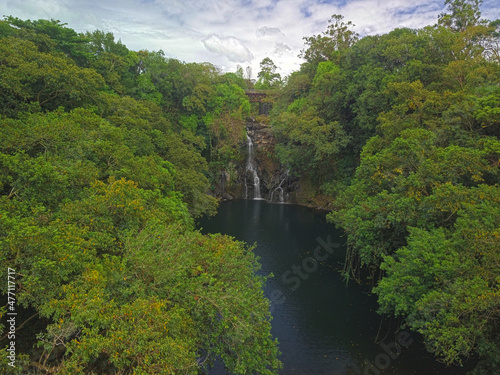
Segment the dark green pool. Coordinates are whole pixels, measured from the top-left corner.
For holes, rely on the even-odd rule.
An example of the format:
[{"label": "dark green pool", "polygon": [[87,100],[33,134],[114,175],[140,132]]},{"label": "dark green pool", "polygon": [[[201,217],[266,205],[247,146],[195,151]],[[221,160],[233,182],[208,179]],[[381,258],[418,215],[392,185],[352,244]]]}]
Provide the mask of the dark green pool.
[{"label": "dark green pool", "polygon": [[[353,282],[346,286],[338,271],[342,268],[345,250],[342,233],[326,222],[324,213],[299,206],[283,204],[274,204],[261,200],[239,200],[221,204],[218,214],[212,218],[202,220],[199,224],[205,233],[221,233],[233,236],[250,244],[257,243],[256,252],[262,265],[261,273],[265,275],[275,274],[267,283],[265,293],[272,302],[272,330],[280,343],[281,359],[284,364],[281,374],[315,374],[342,375],[350,374],[417,375],[457,375],[466,373],[462,368],[446,368],[426,352],[418,336],[405,331],[394,334],[397,322],[382,318],[375,313],[376,301],[366,290]],[[220,365],[212,370],[211,375],[226,374]]]}]

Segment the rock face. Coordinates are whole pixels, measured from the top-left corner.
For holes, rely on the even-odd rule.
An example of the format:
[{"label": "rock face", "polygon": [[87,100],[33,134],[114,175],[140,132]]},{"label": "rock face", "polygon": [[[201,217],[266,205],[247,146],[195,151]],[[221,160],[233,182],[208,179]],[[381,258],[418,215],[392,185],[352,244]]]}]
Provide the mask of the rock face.
[{"label": "rock face", "polygon": [[[260,198],[276,202],[290,202],[293,198],[292,192],[296,189],[297,181],[291,178],[288,173],[279,163],[275,155],[275,148],[277,141],[273,135],[272,130],[269,125],[254,120],[250,118],[246,125],[247,133],[253,144],[253,167],[256,171],[260,182]],[[254,179],[246,172],[242,179],[245,188],[246,198],[251,199],[254,197]],[[246,150],[247,155],[249,150]]]},{"label": "rock face", "polygon": [[[253,199],[257,196],[268,201],[288,203],[295,203],[299,186],[298,179],[289,176],[288,172],[278,161],[275,155],[275,148],[277,141],[273,134],[270,125],[249,118],[246,124],[247,135],[250,139],[240,144],[240,160],[230,162],[225,169],[218,170],[214,180],[216,180],[212,194],[224,201],[235,199]],[[256,185],[256,176],[258,180],[258,189]],[[249,166],[250,155],[252,160]]]},{"label": "rock face", "polygon": [[258,122],[253,119],[249,119],[246,124],[247,134],[252,138],[253,142],[261,148],[265,148],[269,151],[274,151],[274,148],[277,142],[272,133],[270,126],[261,122]]},{"label": "rock face", "polygon": [[296,177],[290,176],[288,171],[279,163],[275,154],[275,148],[277,141],[270,126],[254,119],[248,119],[246,126],[247,134],[251,140],[252,158],[251,169],[249,169],[249,141],[241,141],[239,159],[229,162],[225,169],[219,169],[214,177],[214,187],[211,194],[223,201],[235,199],[255,199],[255,178],[257,175],[259,182],[259,197],[268,201],[297,204],[324,210],[332,210],[332,197],[318,194],[315,187],[309,184],[307,180],[300,180]]}]

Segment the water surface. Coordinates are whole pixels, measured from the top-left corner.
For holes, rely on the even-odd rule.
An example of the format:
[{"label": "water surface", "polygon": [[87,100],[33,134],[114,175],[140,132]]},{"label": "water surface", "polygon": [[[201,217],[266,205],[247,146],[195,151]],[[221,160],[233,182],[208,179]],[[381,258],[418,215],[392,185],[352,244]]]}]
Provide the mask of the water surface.
[{"label": "water surface", "polygon": [[[204,233],[221,233],[230,235],[249,244],[258,243],[254,251],[260,258],[262,275],[275,275],[266,283],[265,294],[272,302],[272,333],[279,341],[282,354],[280,358],[285,365],[279,374],[344,375],[373,374],[388,375],[460,375],[466,372],[459,368],[448,368],[437,362],[424,348],[418,336],[402,330],[397,337],[394,333],[397,322],[385,319],[375,313],[377,300],[368,294],[366,289],[352,282],[347,286],[338,271],[342,268],[345,251],[345,239],[341,232],[325,222],[325,213],[296,205],[274,204],[261,200],[237,200],[221,204],[215,217],[201,220],[200,225]],[[211,371],[211,375],[227,374],[220,365]]]}]

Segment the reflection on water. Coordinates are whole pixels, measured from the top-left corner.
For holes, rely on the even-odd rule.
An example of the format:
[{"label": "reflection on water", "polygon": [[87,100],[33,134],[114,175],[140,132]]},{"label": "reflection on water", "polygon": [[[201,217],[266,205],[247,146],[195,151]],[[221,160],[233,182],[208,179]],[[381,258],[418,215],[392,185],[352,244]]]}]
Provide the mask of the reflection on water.
[{"label": "reflection on water", "polygon": [[[280,374],[377,375],[458,375],[466,372],[456,368],[448,368],[436,362],[432,356],[426,352],[417,336],[406,332],[394,333],[397,323],[380,317],[375,313],[377,301],[366,293],[366,289],[352,283],[347,286],[337,271],[342,268],[345,250],[343,234],[324,220],[324,213],[294,205],[273,204],[259,200],[240,200],[221,204],[219,212],[215,217],[201,220],[200,225],[204,233],[221,233],[230,235],[249,244],[258,243],[254,251],[260,258],[262,275],[275,275],[266,283],[265,294],[272,302],[272,333],[280,342],[281,357],[284,367]],[[211,370],[211,375],[227,374],[220,366]]]}]

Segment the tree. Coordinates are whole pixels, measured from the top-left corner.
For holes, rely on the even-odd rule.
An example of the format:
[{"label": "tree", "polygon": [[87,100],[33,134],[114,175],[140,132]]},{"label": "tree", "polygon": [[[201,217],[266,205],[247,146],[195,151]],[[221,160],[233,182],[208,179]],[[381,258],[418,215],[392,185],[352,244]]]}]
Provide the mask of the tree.
[{"label": "tree", "polygon": [[118,371],[127,372],[152,371],[168,374],[181,372],[195,374],[211,365],[213,358],[220,356],[229,370],[236,373],[256,372],[274,375],[281,364],[277,359],[277,346],[270,333],[269,303],[262,296],[262,279],[254,276],[257,265],[255,257],[243,244],[224,236],[204,236],[190,229],[191,223],[182,223],[182,218],[188,218],[186,210],[175,197],[158,199],[157,195],[139,188],[132,181],[111,179],[107,182],[98,182],[85,191],[81,199],[64,204],[54,220],[37,216],[37,220],[23,219],[11,214],[2,198],[0,221],[8,233],[1,232],[0,242],[1,254],[18,272],[18,301],[25,306],[31,306],[50,323],[40,337],[40,359],[31,365],[41,370],[64,372]]},{"label": "tree", "polygon": [[85,37],[87,40],[87,48],[90,55],[89,62],[90,67],[98,72],[106,80],[106,84],[119,94],[132,93],[136,77],[136,73],[135,69],[138,62],[138,57],[136,53],[128,50],[119,40],[115,41],[114,35],[110,32],[106,33],[104,31],[96,30],[93,32],[86,32]]},{"label": "tree", "polygon": [[[293,74],[278,98],[272,123],[274,133],[278,140],[276,151],[280,161],[301,176],[300,185],[316,187],[315,195],[330,194],[333,208],[326,218],[346,231],[348,248],[344,275],[374,286],[379,297],[380,313],[394,315],[404,320],[403,324],[421,333],[429,350],[446,363],[459,363],[469,357],[480,356],[481,362],[475,374],[497,372],[500,358],[498,343],[498,305],[498,252],[492,253],[493,247],[498,247],[498,195],[500,146],[498,138],[497,22],[487,25],[480,18],[479,1],[446,1],[449,13],[440,16],[439,25],[418,30],[396,29],[385,35],[369,36],[359,40],[339,16],[334,16],[326,33],[307,38],[302,57],[306,59],[299,72]],[[303,200],[314,201],[315,196]]]},{"label": "tree", "polygon": [[12,116],[29,108],[35,109],[39,107],[45,110],[53,110],[61,106],[68,108],[82,107],[96,104],[98,99],[98,93],[103,87],[103,78],[92,69],[78,67],[72,60],[58,54],[40,53],[32,42],[14,37],[3,38],[0,48],[0,53],[3,57],[3,63],[0,67],[1,83],[2,88],[0,96],[4,104],[0,112],[7,115]]},{"label": "tree", "polygon": [[458,63],[463,65],[465,61],[469,61],[484,58],[485,47],[488,49],[487,54],[494,53],[495,36],[494,23],[489,26],[487,21],[481,19],[481,13],[479,8],[483,0],[448,0],[445,2],[448,6],[448,13],[441,14],[438,21],[438,24],[450,30],[455,34],[451,46],[451,50],[454,60],[464,60],[464,62]]},{"label": "tree", "polygon": [[[188,64],[165,58],[161,51],[132,53],[109,33],[97,31],[80,36],[57,21],[23,21],[11,18],[0,24],[0,100],[0,262],[16,270],[16,297],[19,305],[16,332],[23,329],[26,345],[16,349],[16,373],[122,373],[195,374],[208,371],[216,358],[221,358],[229,372],[276,374],[280,366],[276,341],[271,336],[269,301],[262,295],[265,278],[255,275],[259,265],[252,251],[244,244],[224,236],[205,236],[194,229],[194,217],[214,213],[218,203],[209,193],[208,163],[201,153],[206,146],[203,132],[216,134],[223,158],[237,151],[250,105],[242,87],[242,73],[224,76],[210,64]],[[187,118],[197,124],[192,129],[182,121]],[[6,357],[0,358],[0,367],[7,368]],[[0,323],[0,335],[5,338],[5,325]],[[140,101],[125,95],[129,91]],[[6,267],[0,273],[5,278]]]},{"label": "tree", "polygon": [[[498,215],[500,211],[497,198],[498,188],[483,186],[469,194],[469,202],[464,205],[454,226],[448,230],[441,228],[426,231],[411,227],[408,245],[398,250],[395,255],[385,257],[382,268],[388,273],[374,290],[378,297],[381,312],[405,317],[410,327],[423,334],[428,349],[436,354],[447,364],[460,364],[478,351],[482,359],[475,373],[494,373],[500,364],[500,353],[497,346],[498,332],[495,321],[500,316],[500,299],[497,293],[499,287],[497,266],[499,261],[498,251],[494,250],[500,246],[498,238]],[[487,195],[492,198],[487,205],[478,197]]]},{"label": "tree", "polygon": [[358,39],[358,34],[350,29],[355,26],[350,20],[346,23],[342,20],[345,18],[341,15],[333,14],[329,20],[327,30],[320,35],[317,35],[303,38],[307,47],[301,51],[299,56],[303,58],[309,63],[316,64],[322,61],[331,60],[337,62],[340,55],[354,44]]},{"label": "tree", "polygon": [[480,24],[481,13],[479,8],[482,4],[483,0],[445,0],[445,5],[447,5],[447,13],[440,14],[438,20],[438,24],[445,26],[456,32],[463,32],[468,28]]},{"label": "tree", "polygon": [[67,27],[67,23],[61,23],[61,21],[52,19],[50,21],[41,19],[33,21],[29,20],[22,20],[15,17],[9,16],[4,18],[7,23],[19,29],[20,36],[35,43],[41,52],[47,52],[51,53],[58,52],[62,53],[66,57],[70,57],[80,67],[87,67],[91,56],[87,53],[86,48],[87,40],[72,29]]},{"label": "tree", "polygon": [[278,68],[270,58],[266,57],[261,61],[260,66],[260,70],[258,74],[258,79],[255,85],[255,89],[265,89],[278,88],[281,84],[281,75],[275,71],[278,69]]}]

